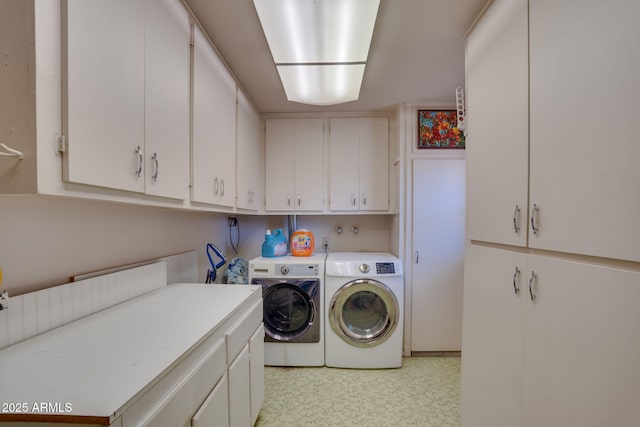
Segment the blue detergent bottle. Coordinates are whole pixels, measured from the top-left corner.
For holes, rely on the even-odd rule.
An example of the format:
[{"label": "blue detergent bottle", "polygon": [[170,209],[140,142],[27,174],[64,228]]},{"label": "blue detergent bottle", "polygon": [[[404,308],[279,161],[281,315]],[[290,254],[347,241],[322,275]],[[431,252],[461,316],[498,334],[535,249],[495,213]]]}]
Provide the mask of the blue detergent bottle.
[{"label": "blue detergent bottle", "polygon": [[288,248],[287,241],[283,233],[283,229],[274,229],[273,234],[268,228],[265,235],[265,240],[262,246],[262,257],[273,257],[286,256]]}]

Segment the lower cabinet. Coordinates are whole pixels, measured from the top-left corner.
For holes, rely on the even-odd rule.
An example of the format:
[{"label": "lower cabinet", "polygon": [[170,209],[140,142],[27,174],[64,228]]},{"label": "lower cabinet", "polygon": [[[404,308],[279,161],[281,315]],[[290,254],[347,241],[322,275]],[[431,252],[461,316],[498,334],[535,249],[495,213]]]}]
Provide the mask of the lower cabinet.
[{"label": "lower cabinet", "polygon": [[229,379],[229,427],[249,426],[251,421],[250,406],[250,393],[251,389],[250,384],[250,356],[248,344],[247,344],[229,367],[228,371]]},{"label": "lower cabinet", "polygon": [[253,335],[249,341],[250,365],[251,403],[251,425],[255,424],[264,401],[265,386],[264,385],[264,339],[265,335],[264,326],[261,324],[257,331]]},{"label": "lower cabinet", "polygon": [[461,426],[483,427],[546,426],[621,426],[634,425],[640,417],[637,397],[640,393],[640,372],[637,368],[640,357],[640,310],[636,309],[640,296],[640,271],[567,259],[537,255],[468,244],[465,266],[461,401]]},{"label": "lower cabinet", "polygon": [[228,383],[227,376],[225,373],[218,383],[194,416],[191,422],[191,427],[209,427],[214,426],[225,427],[229,427],[229,412]]}]

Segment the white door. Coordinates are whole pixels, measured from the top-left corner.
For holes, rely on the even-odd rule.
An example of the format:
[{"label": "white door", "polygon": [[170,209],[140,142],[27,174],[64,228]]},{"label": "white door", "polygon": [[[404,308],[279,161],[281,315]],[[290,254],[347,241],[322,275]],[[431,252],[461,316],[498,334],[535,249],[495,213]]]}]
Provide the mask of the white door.
[{"label": "white door", "polygon": [[637,224],[640,213],[640,200],[638,186],[640,179],[640,148],[637,123],[640,116],[640,57],[638,53],[640,1],[622,0],[610,2],[583,2],[579,0],[546,1],[530,0],[531,96],[531,169],[530,202],[539,208],[535,221],[539,227],[539,233],[529,235],[530,247],[640,262],[640,228]]},{"label": "white door", "polygon": [[146,157],[144,150],[144,61],[145,13],[143,0],[98,0],[89,2],[82,0],[67,0],[66,5],[66,43],[66,63],[63,67],[66,76],[64,84],[66,88],[64,126],[68,144],[64,159],[64,177],[66,181],[138,192],[144,192],[144,161]]},{"label": "white door", "polygon": [[[515,427],[520,425],[522,400],[524,347],[525,307],[527,300],[527,254],[468,244],[465,256],[464,320],[463,331],[460,427]],[[549,352],[552,360],[555,352]]]},{"label": "white door", "polygon": [[332,118],[330,124],[330,205],[332,211],[355,211],[359,210],[360,189],[359,184],[360,151],[359,118]]},{"label": "white door", "polygon": [[266,128],[265,152],[266,154],[266,187],[265,191],[266,203],[266,210],[277,211],[284,211],[293,210],[294,186],[294,182],[293,178],[295,129],[292,119],[267,119],[265,124]]},{"label": "white door", "polygon": [[225,373],[213,390],[202,404],[194,416],[191,421],[191,427],[229,427],[228,385],[227,374]]},{"label": "white door", "polygon": [[640,299],[640,272],[567,261],[539,256],[529,256],[528,282],[532,270],[536,276],[532,284],[535,302],[531,302],[526,290],[524,296],[528,300],[526,306],[526,341],[523,407],[523,426],[579,426],[590,427],[635,425],[640,419],[640,407],[637,400],[640,395],[640,311],[637,306]]},{"label": "white door", "polygon": [[389,126],[387,117],[379,117],[377,118],[359,118],[360,132],[359,158],[360,210],[367,211],[387,211],[389,207]]},{"label": "white door", "polygon": [[295,211],[322,211],[324,207],[324,128],[323,119],[309,118],[311,119],[295,119],[294,169],[294,184],[295,188],[294,207]]},{"label": "white door", "polygon": [[229,367],[228,370],[229,390],[229,427],[246,427],[251,425],[250,382],[250,360],[249,345],[247,344]]},{"label": "white door", "polygon": [[256,421],[264,401],[265,386],[264,369],[264,345],[265,331],[262,323],[249,340],[250,365],[251,411],[251,425],[254,425]]},{"label": "white door", "polygon": [[193,86],[193,130],[192,163],[193,184],[191,197],[193,201],[230,207],[235,205],[235,173],[236,89],[235,82],[199,28],[194,25]]},{"label": "white door", "polygon": [[189,199],[189,135],[190,119],[189,114],[190,104],[190,29],[188,13],[179,0],[146,0],[145,45],[145,193],[160,196],[182,199]]},{"label": "white door", "polygon": [[411,351],[459,351],[461,346],[463,270],[465,237],[464,232],[465,208],[465,161],[456,159],[414,159],[413,164],[413,224],[412,241],[414,257],[412,272]]},{"label": "white door", "polygon": [[466,89],[468,128],[466,151],[467,167],[467,239],[522,246],[526,246],[528,201],[528,143],[529,139],[528,118],[528,0],[495,0],[468,37],[466,47]]},{"label": "white door", "polygon": [[237,197],[236,206],[242,209],[257,210],[262,207],[264,160],[260,134],[260,118],[258,114],[242,91],[238,90],[237,117],[237,163],[236,171]]}]

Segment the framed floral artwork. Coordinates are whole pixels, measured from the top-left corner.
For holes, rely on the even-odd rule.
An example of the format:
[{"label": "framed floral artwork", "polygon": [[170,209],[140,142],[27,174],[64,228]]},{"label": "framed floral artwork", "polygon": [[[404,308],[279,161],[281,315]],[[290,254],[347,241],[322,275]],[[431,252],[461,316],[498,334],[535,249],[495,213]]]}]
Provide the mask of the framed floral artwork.
[{"label": "framed floral artwork", "polygon": [[456,110],[418,110],[418,149],[465,149],[465,137],[463,132],[457,128],[457,114]]}]

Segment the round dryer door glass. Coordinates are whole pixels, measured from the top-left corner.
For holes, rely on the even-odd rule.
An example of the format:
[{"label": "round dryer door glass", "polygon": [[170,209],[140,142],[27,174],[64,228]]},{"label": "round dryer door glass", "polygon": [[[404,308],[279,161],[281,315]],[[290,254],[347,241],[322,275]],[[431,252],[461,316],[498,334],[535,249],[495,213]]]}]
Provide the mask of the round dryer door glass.
[{"label": "round dryer door glass", "polygon": [[350,282],[341,287],[334,295],[330,304],[329,319],[331,326],[335,333],[348,343],[357,346],[374,346],[383,342],[390,336],[397,326],[399,314],[399,306],[396,298],[392,291],[383,283],[373,280],[362,279]]},{"label": "round dryer door glass", "polygon": [[263,293],[263,318],[266,334],[279,341],[288,341],[295,340],[304,334],[311,326],[314,322],[314,318],[315,306],[313,301],[307,293],[300,287],[289,283],[283,283],[269,287]]}]

